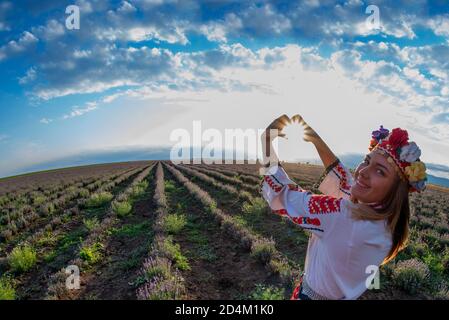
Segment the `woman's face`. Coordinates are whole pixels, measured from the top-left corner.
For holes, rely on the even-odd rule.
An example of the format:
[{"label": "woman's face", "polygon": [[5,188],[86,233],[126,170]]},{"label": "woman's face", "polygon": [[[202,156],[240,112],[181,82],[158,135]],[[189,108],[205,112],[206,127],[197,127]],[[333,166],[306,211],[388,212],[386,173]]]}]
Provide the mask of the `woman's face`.
[{"label": "woman's face", "polygon": [[357,168],[355,174],[355,183],[352,187],[350,194],[360,202],[365,203],[381,203],[386,197],[399,177],[392,164],[388,162],[386,157],[376,151],[370,152],[372,153],[367,154],[364,160]]}]

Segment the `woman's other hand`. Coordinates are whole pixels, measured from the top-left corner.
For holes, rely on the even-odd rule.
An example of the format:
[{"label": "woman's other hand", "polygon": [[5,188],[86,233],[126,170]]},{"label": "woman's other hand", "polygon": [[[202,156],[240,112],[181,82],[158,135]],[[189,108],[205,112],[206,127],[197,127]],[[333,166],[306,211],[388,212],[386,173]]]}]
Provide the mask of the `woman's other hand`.
[{"label": "woman's other hand", "polygon": [[267,127],[262,135],[262,139],[263,161],[264,167],[269,167],[273,164],[279,164],[279,159],[273,146],[273,140],[277,137],[285,137],[285,134],[281,132],[287,124],[291,123],[291,119],[285,114],[276,119]]},{"label": "woman's other hand", "polygon": [[304,134],[303,138],[305,141],[313,143],[322,161],[326,169],[333,164],[334,164],[337,159],[335,155],[327,145],[316,132],[316,131],[305,122],[301,115],[297,114],[291,118],[293,123],[297,123],[303,125],[304,129]]},{"label": "woman's other hand", "polygon": [[291,119],[285,114],[283,114],[283,115],[277,118],[266,128],[265,132],[266,138],[272,141],[272,140],[277,137],[285,137],[285,135],[282,131],[287,125],[291,123]]},{"label": "woman's other hand", "polygon": [[322,140],[315,130],[307,124],[301,115],[297,114],[291,118],[291,122],[301,124],[304,128],[304,134],[303,139],[308,142],[311,142],[316,145],[317,144],[322,143]]}]

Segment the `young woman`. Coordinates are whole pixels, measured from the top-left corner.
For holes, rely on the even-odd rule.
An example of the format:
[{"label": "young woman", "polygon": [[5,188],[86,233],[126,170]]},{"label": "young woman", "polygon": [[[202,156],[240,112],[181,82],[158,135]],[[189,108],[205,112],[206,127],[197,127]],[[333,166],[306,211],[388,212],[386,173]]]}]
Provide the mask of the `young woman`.
[{"label": "young woman", "polygon": [[[314,130],[298,114],[291,118],[284,114],[270,124],[262,137],[266,170],[261,186],[261,193],[274,213],[287,217],[303,228],[311,231],[312,235],[309,240],[304,272],[299,284],[294,290],[291,299],[356,299],[366,291],[378,266],[394,258],[405,245],[408,238],[410,212],[409,207],[409,192],[424,190],[426,178],[425,165],[420,160],[421,151],[414,142],[408,142],[408,132],[397,127],[390,132],[382,127],[378,130],[373,132],[368,154],[356,170],[354,176],[346,169]],[[312,194],[301,188],[290,179],[280,164],[272,145],[274,138],[286,136],[281,132],[285,125],[296,121],[304,126],[304,140],[314,143],[326,169],[319,188],[323,195]]]}]

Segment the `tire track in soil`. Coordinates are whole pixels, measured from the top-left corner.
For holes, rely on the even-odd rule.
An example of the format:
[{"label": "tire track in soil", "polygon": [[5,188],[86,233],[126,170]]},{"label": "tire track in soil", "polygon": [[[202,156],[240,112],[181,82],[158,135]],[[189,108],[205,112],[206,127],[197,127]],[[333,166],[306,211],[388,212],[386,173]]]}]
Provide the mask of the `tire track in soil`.
[{"label": "tire track in soil", "polygon": [[[273,213],[267,213],[260,218],[248,219],[247,224],[253,231],[267,238],[272,237],[275,241],[275,245],[276,249],[302,268],[304,268],[304,265],[308,242],[308,235],[299,226],[295,226],[286,221],[281,217],[277,216]],[[217,203],[217,207],[227,214],[234,216],[241,214],[244,215],[242,208],[244,201],[235,197],[218,188],[195,177],[183,171],[184,175],[189,178],[203,189],[208,191],[211,196]]]},{"label": "tire track in soil", "polygon": [[[174,242],[179,244],[182,252],[188,259],[191,270],[181,272],[184,278],[187,291],[186,299],[202,300],[207,299],[245,299],[255,288],[255,284],[262,284],[278,286],[281,282],[279,276],[271,274],[260,262],[250,256],[250,252],[242,248],[237,241],[233,240],[231,236],[224,233],[210,215],[205,212],[203,206],[172,176],[170,172],[164,169],[165,181],[171,180],[176,187],[176,191],[167,193],[169,205],[169,213],[173,213],[177,203],[182,203],[186,205],[185,212],[188,223],[180,233],[174,236]],[[201,250],[191,239],[192,228],[197,229],[201,236],[207,238],[209,248],[217,259],[202,259],[197,257],[191,258]]]},{"label": "tire track in soil", "polygon": [[[149,186],[144,196],[133,203],[133,214],[120,220],[122,221],[113,229],[120,230],[135,227],[141,225],[145,229],[139,231],[134,235],[113,233],[105,248],[104,260],[98,265],[94,266],[95,271],[90,273],[81,280],[81,292],[78,299],[125,300],[136,300],[136,289],[132,284],[138,276],[138,272],[144,260],[147,256],[150,245],[153,238],[152,226],[155,218],[154,213],[156,208],[153,202],[153,198],[155,187],[155,181],[154,177],[155,169],[154,167],[148,179]],[[127,261],[131,265],[126,265]]]},{"label": "tire track in soil", "polygon": [[[27,273],[20,275],[16,278],[20,284],[16,289],[17,295],[19,299],[39,300],[44,299],[48,285],[50,276],[65,267],[67,262],[74,256],[79,248],[79,241],[72,243],[65,249],[63,253],[55,257],[55,259],[49,262],[39,261],[35,267]],[[82,209],[79,216],[67,223],[60,225],[64,230],[64,234],[67,235],[72,232],[83,239],[88,235],[88,232],[83,225],[82,218],[87,215],[84,211],[89,209]],[[112,195],[116,195],[128,186],[138,173],[136,173],[115,187],[111,191]],[[101,216],[105,214],[107,209],[107,205],[94,211],[101,210],[101,215],[97,218],[101,221]],[[59,244],[59,240],[58,243],[55,247]]]}]

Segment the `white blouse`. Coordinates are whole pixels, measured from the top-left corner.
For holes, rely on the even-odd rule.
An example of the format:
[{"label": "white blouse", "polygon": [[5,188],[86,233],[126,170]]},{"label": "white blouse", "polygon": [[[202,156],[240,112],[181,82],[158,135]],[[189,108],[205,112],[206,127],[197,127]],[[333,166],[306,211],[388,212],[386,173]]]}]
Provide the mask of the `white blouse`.
[{"label": "white blouse", "polygon": [[365,220],[356,220],[351,217],[349,194],[353,181],[351,173],[339,162],[333,167],[327,169],[327,173],[319,188],[323,195],[316,195],[302,189],[294,182],[288,176],[281,166],[272,166],[264,176],[261,186],[262,195],[272,209],[274,213],[287,217],[304,229],[310,230],[312,234],[309,240],[305,265],[304,278],[310,288],[317,293],[330,299],[356,299],[366,291],[371,282],[375,268],[379,266],[387,255],[392,245],[392,236],[387,227],[386,220],[369,221]]}]

